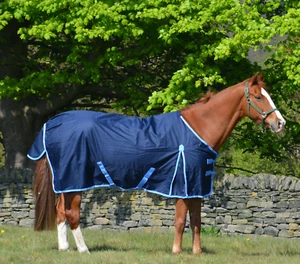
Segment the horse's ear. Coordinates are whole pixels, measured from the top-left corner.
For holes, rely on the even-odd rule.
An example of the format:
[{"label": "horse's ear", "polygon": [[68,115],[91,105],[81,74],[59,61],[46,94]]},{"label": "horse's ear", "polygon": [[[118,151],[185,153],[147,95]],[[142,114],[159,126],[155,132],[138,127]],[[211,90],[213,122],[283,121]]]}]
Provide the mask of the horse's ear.
[{"label": "horse's ear", "polygon": [[259,75],[259,72],[257,72],[252,76],[250,82],[251,80],[252,85],[254,85],[258,84],[258,83],[263,81],[263,73]]},{"label": "horse's ear", "polygon": [[[259,75],[257,75],[257,82],[263,82],[264,76],[264,74],[262,73]],[[258,73],[257,72],[257,74],[258,74]]]},{"label": "horse's ear", "polygon": [[264,80],[264,73],[262,72],[259,76],[259,81],[263,82]]}]

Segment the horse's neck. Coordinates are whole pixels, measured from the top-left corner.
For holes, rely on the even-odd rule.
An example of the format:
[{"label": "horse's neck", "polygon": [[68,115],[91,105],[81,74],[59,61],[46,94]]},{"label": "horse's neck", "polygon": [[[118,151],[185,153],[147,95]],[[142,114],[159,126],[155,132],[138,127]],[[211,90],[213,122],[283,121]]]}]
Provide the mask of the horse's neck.
[{"label": "horse's neck", "polygon": [[245,116],[242,110],[244,101],[244,92],[242,83],[228,88],[211,97],[209,101],[205,103],[197,103],[181,111],[183,117],[199,136],[211,146],[214,150],[218,151],[240,119]]}]

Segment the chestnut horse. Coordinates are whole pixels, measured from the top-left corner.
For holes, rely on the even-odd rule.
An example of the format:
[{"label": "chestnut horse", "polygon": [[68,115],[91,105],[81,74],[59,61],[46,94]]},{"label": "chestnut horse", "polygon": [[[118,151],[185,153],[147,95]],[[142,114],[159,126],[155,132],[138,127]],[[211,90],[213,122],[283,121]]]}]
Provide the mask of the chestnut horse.
[{"label": "chestnut horse", "polygon": [[[218,93],[209,95],[202,99],[198,102],[180,111],[181,115],[187,124],[200,139],[214,151],[218,151],[238,122],[244,117],[248,117],[262,126],[269,127],[273,133],[279,132],[284,128],[285,120],[275,106],[270,96],[266,90],[262,75],[256,74],[254,76],[240,83],[223,90]],[[55,207],[55,196],[52,177],[53,171],[49,163],[48,156],[43,152],[37,159],[34,184],[35,206],[35,230],[53,229],[56,221],[58,232],[58,250],[68,250],[69,246],[67,235],[67,227],[66,223],[68,223],[71,229],[79,252],[89,252],[84,240],[80,227],[80,208],[82,197],[82,191],[62,192],[61,191]],[[186,223],[187,212],[189,211],[190,217],[190,225],[192,232],[192,247],[193,253],[198,254],[202,252],[200,240],[201,218],[201,207],[202,197],[192,198],[187,199],[181,198],[176,198],[175,227],[175,235],[172,252],[176,254],[181,253],[182,241],[182,237]]]}]

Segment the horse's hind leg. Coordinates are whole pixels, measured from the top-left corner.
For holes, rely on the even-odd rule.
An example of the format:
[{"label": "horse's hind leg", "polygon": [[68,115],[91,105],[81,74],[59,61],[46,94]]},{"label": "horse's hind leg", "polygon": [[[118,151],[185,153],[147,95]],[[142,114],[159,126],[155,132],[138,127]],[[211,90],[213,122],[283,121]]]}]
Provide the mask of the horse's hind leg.
[{"label": "horse's hind leg", "polygon": [[189,200],[177,199],[176,203],[175,220],[175,235],[173,244],[172,251],[174,254],[178,254],[181,253],[182,243],[182,238],[186,223],[186,217],[188,209],[188,206],[187,201]]},{"label": "horse's hind leg", "polygon": [[56,218],[57,222],[58,238],[58,249],[61,251],[65,251],[69,249],[68,237],[67,228],[66,218],[65,211],[65,204],[64,195],[62,194],[60,194],[56,205]]},{"label": "horse's hind leg", "polygon": [[82,196],[82,193],[77,192],[79,193],[64,193],[65,203],[65,212],[66,218],[69,224],[73,234],[76,244],[78,251],[82,253],[84,252],[88,252],[89,254],[89,251],[85,243],[80,227],[80,208]]},{"label": "horse's hind leg", "polygon": [[198,254],[202,253],[200,237],[201,227],[201,203],[202,199],[189,199],[188,210],[189,208],[190,220],[190,226],[192,231],[193,239],[193,252],[194,254]]}]

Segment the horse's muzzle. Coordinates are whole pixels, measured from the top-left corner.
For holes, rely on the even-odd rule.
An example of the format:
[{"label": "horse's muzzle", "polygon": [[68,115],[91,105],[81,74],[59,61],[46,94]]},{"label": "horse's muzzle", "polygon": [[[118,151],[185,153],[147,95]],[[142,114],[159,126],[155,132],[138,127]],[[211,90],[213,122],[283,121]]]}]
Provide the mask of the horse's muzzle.
[{"label": "horse's muzzle", "polygon": [[282,131],[283,130],[286,123],[287,122],[283,119],[279,119],[279,120],[276,121],[278,122],[271,123],[271,131],[275,133],[278,133]]}]

